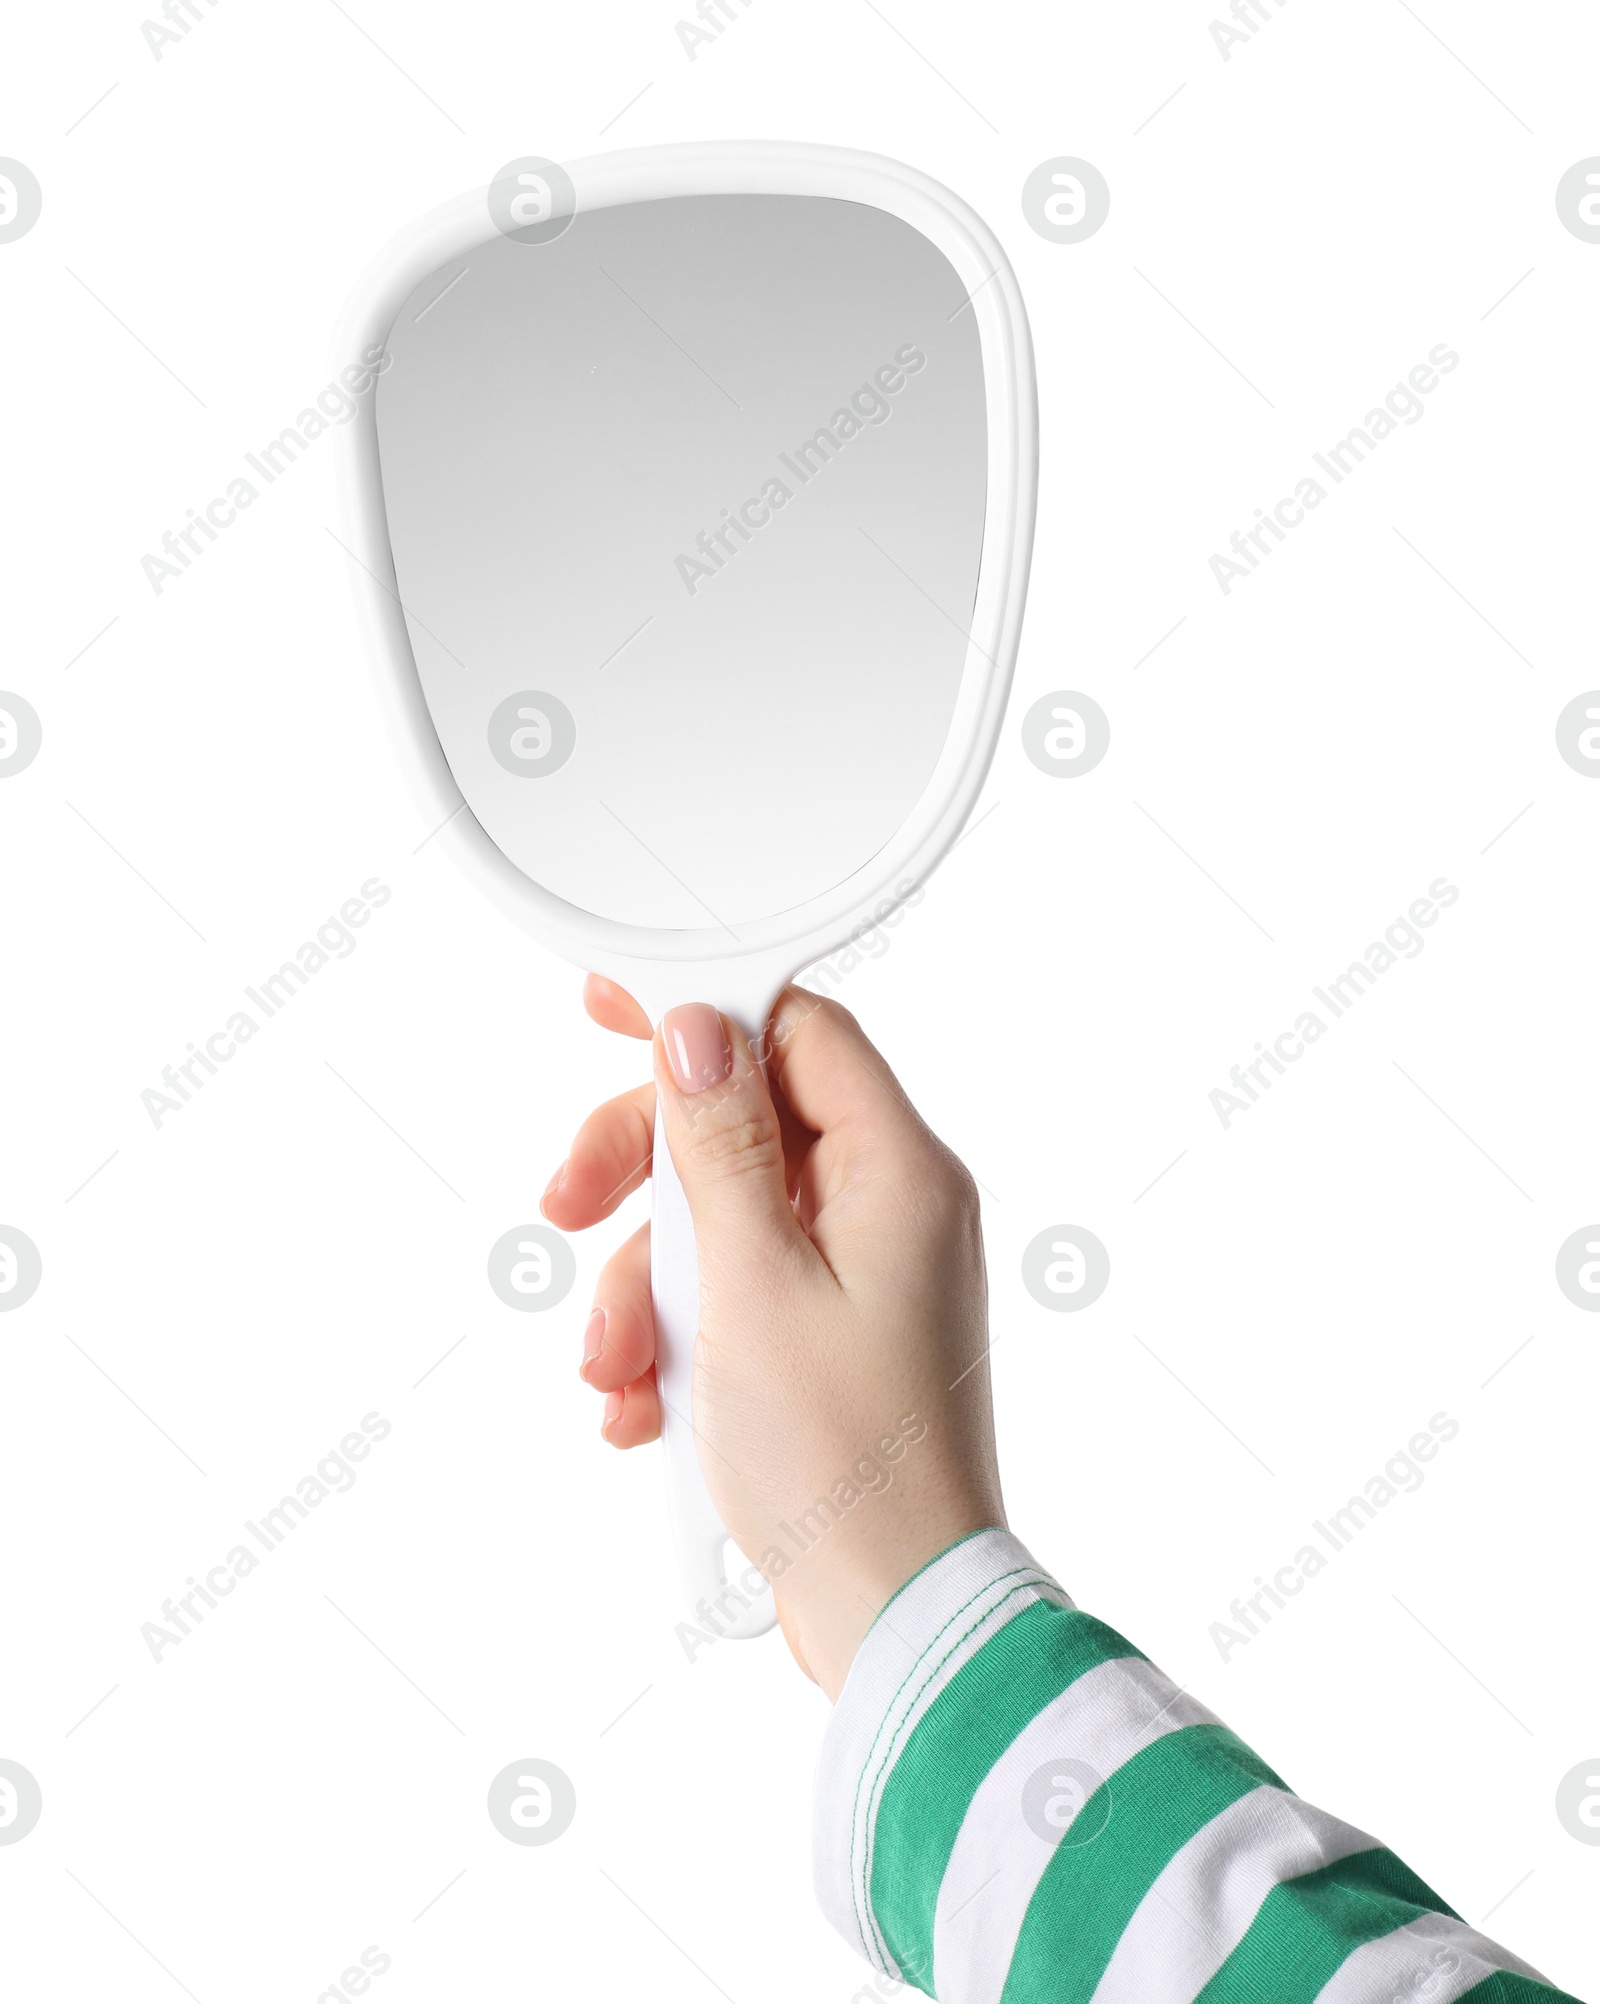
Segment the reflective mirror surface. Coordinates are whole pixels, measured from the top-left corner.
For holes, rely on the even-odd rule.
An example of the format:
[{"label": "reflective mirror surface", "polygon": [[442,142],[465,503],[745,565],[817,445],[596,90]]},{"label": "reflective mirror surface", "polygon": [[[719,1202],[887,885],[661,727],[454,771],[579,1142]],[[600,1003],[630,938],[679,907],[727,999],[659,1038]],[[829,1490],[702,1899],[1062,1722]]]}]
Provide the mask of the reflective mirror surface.
[{"label": "reflective mirror surface", "polygon": [[581,212],[547,244],[495,236],[428,276],[396,315],[376,407],[383,494],[397,579],[424,694],[456,784],[492,839],[526,875],[580,909],[637,925],[728,929],[790,910],[861,869],[894,834],[927,784],[945,739],[968,645],[985,515],[986,417],[979,340],[964,290],[944,254],[908,224],[871,206],[811,196],[718,194],[669,198]]}]

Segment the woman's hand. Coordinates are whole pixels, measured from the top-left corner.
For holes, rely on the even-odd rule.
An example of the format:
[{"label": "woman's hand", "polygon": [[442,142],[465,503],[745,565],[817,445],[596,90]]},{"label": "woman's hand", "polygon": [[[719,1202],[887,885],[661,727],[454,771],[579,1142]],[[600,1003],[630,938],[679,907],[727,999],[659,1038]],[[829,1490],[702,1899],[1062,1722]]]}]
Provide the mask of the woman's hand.
[{"label": "woman's hand", "polygon": [[[586,1229],[606,1217],[649,1175],[656,1097],[695,1226],[701,1288],[693,1403],[705,1478],[725,1524],[743,1552],[772,1578],[785,1635],[800,1665],[835,1697],[860,1639],[884,1603],[923,1563],[970,1530],[1003,1523],[987,1369],[986,1289],[976,1190],[967,1171],[922,1122],[853,1018],[836,1004],[790,987],[771,1018],[766,1081],[742,1036],[703,1003],[670,1010],[654,1040],[655,1081],[601,1107],[586,1121],[541,1202],[545,1217],[564,1230]],[[602,1271],[579,1374],[606,1398],[602,1432],[615,1447],[632,1448],[660,1434],[647,1224],[621,1246]],[[641,1038],[651,1035],[643,1010],[615,984],[589,976],[584,1005],[602,1027]]]}]

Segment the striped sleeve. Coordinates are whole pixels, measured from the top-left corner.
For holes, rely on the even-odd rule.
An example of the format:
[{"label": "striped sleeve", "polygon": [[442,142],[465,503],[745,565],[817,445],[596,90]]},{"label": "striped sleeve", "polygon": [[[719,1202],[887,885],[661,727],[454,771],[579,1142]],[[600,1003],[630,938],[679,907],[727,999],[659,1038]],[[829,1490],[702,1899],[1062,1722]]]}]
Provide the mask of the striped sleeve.
[{"label": "striped sleeve", "polygon": [[884,1608],[858,1653],[828,1729],[818,1777],[816,1848],[817,1893],[830,1920],[879,1971],[951,2004],[1379,2004],[1414,1996],[1433,2004],[1556,2004],[1565,1994],[1468,1926],[1400,1860],[1370,1837],[1302,1801],[1246,1745],[1114,1632],[1077,1608],[1010,1534],[990,1529],[959,1542],[918,1574]]}]

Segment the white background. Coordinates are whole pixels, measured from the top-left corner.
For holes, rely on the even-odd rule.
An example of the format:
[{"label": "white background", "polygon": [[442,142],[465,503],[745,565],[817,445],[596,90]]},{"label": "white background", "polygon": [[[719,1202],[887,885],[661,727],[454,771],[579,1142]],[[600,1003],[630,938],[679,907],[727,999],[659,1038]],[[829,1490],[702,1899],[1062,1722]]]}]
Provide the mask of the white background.
[{"label": "white background", "polygon": [[[1593,1554],[1599,1327],[1556,1289],[1556,1247],[1595,1218],[1595,832],[1600,790],[1556,757],[1555,715],[1593,686],[1596,248],[1560,228],[1555,182],[1600,145],[1592,105],[1600,26],[1577,2],[1528,15],[1472,0],[1288,5],[1224,62],[1203,5],[956,7],[758,0],[690,63],[670,8],[220,2],[156,63],[134,7],[87,0],[10,21],[0,144],[40,178],[43,220],[0,254],[5,399],[6,682],[42,714],[43,753],[3,787],[6,1080],[0,1214],[43,1249],[44,1285],[0,1326],[1,1751],[40,1778],[45,1816],[0,1862],[7,1978],[33,2000],[312,2000],[371,1943],[393,1958],[371,1995],[847,2001],[866,1979],[809,1894],[809,1778],[826,1707],[774,1642],[682,1655],[655,1455],[611,1455],[573,1369],[596,1266],[646,1202],[578,1247],[579,1287],[547,1317],[513,1314],[485,1284],[487,1246],[528,1217],[584,1111],[641,1074],[641,1054],[581,1018],[577,980],[481,904],[424,838],[381,731],[337,545],[327,439],[157,598],[139,564],[327,382],[330,331],[353,278],[392,231],[516,157],[725,136],[821,140],[904,157],[971,200],[1008,246],[1032,314],[1043,405],[1040,528],[1014,702],[978,828],[844,995],[986,1188],[999,1422],[1012,1523],[1082,1603],[1130,1635],[1314,1800],[1383,1837],[1463,1912],[1573,1991],[1594,1995],[1599,1858],[1557,1822],[1557,1781],[1600,1751]],[[338,1495],[157,1666],[139,1629],[370,1410],[393,1430]],[[1406,1495],[1225,1666],[1207,1630],[1437,1411],[1461,1431]],[[1263,1101],[1224,1132],[1206,1098],[1441,874],[1460,902]],[[1397,435],[1227,598],[1207,563],[1440,341],[1462,361]],[[394,894],[339,960],[157,1132],[139,1097],[373,874]],[[1028,704],[1059,688],[1092,693],[1112,718],[1110,756],[1075,781],[1036,772],[1016,734]],[[1061,153],[1093,160],[1112,186],[1110,222],[1081,246],[1048,244],[1022,218],[1024,177]],[[548,1848],[506,1844],[483,1810],[490,1777],[532,1755],[573,1776],[578,1819]],[[1093,1309],[1052,1316],[1021,1287],[1020,1249],[1062,1221],[1100,1234],[1113,1278]],[[760,796],[759,773],[729,776],[730,815]]]}]

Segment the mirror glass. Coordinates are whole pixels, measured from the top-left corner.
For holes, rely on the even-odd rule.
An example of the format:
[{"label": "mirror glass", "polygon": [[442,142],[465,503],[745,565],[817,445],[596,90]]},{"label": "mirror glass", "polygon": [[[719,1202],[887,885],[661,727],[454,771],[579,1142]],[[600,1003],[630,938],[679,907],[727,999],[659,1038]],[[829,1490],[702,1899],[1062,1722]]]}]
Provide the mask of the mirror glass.
[{"label": "mirror glass", "polygon": [[382,486],[397,580],[426,701],[457,785],[493,841],[528,877],[580,909],[642,927],[728,929],[789,911],[858,871],[893,837],[928,782],[945,739],[968,646],[984,526],[987,440],[981,347],[966,293],[946,256],[915,228],[872,206],[813,196],[715,193],[580,210],[560,236],[540,244],[497,235],[427,276],[396,315],[375,404]]}]

